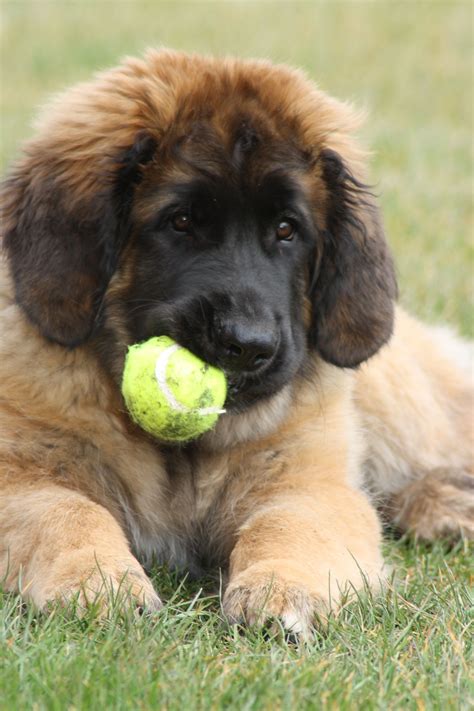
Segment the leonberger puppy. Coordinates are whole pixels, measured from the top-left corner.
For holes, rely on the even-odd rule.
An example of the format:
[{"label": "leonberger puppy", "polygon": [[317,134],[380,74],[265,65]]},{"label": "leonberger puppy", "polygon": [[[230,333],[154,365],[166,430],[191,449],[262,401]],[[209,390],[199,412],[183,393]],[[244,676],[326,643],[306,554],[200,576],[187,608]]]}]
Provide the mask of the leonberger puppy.
[{"label": "leonberger puppy", "polygon": [[[468,347],[446,331],[425,327],[396,307],[396,278],[375,198],[366,186],[365,157],[352,136],[357,121],[349,107],[320,92],[301,72],[261,61],[222,60],[166,51],[151,51],[59,96],[44,110],[35,134],[5,181],[3,193],[3,240],[0,280],[0,575],[7,590],[18,591],[40,608],[56,599],[87,604],[104,590],[127,590],[127,600],[152,611],[162,604],[144,569],[155,559],[196,575],[209,569],[224,571],[223,609],[230,620],[252,624],[275,618],[296,634],[309,634],[315,617],[335,608],[344,590],[379,585],[384,578],[378,505],[398,528],[430,540],[440,535],[473,537],[472,419]],[[164,334],[226,372],[229,390],[225,413],[212,431],[185,445],[173,446],[152,438],[130,421],[121,394],[121,376],[128,345]]]}]

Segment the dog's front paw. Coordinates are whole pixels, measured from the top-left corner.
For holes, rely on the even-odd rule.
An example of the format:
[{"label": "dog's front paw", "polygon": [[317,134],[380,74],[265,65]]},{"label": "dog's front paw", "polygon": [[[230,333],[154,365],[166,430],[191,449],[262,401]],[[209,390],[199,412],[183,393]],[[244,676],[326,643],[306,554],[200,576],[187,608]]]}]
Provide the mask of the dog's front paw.
[{"label": "dog's front paw", "polygon": [[282,626],[286,633],[299,639],[311,639],[316,619],[326,617],[329,607],[329,601],[311,591],[304,581],[298,582],[293,575],[285,577],[284,573],[266,569],[260,565],[254,565],[231,579],[224,596],[223,605],[224,611],[230,623],[238,623],[250,626],[265,626],[274,621]]},{"label": "dog's front paw", "polygon": [[108,616],[112,610],[123,609],[134,609],[140,612],[155,612],[162,608],[162,603],[155,591],[151,582],[137,561],[131,557],[130,560],[85,560],[83,555],[66,558],[62,557],[56,560],[48,574],[31,586],[28,595],[39,608],[43,609],[57,602],[81,615],[88,609],[93,607],[100,616]]}]

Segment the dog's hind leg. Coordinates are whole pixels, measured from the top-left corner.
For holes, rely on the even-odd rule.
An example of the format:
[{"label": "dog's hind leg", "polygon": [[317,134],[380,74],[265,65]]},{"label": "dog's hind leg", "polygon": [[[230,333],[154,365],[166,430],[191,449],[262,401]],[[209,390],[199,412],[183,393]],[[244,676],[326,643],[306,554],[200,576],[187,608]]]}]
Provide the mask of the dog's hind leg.
[{"label": "dog's hind leg", "polygon": [[398,309],[394,336],[389,345],[362,367],[356,375],[355,399],[361,419],[367,445],[365,471],[367,487],[388,519],[401,530],[413,532],[418,537],[429,540],[441,537],[461,535],[474,538],[474,471],[473,462],[474,400],[473,373],[470,364],[471,347],[445,329],[427,327]]},{"label": "dog's hind leg", "polygon": [[414,481],[390,498],[384,507],[387,516],[399,530],[410,532],[418,538],[429,541],[439,538],[456,538],[460,536],[474,540],[474,477],[472,473],[465,470],[437,469]]}]

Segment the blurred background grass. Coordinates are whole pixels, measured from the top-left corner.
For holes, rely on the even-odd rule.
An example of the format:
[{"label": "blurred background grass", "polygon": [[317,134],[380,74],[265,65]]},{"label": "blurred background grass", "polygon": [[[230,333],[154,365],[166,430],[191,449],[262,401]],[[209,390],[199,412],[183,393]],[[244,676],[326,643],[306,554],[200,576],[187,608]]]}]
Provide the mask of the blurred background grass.
[{"label": "blurred background grass", "polygon": [[402,303],[429,321],[451,321],[467,335],[473,335],[473,204],[472,200],[473,118],[473,3],[433,0],[402,2],[383,0],[368,2],[272,2],[201,2],[122,0],[2,1],[1,79],[2,116],[1,129],[1,163],[3,171],[18,152],[21,140],[31,134],[31,121],[37,108],[49,95],[116,62],[122,55],[140,53],[148,46],[164,46],[210,53],[265,57],[303,67],[326,91],[368,109],[369,115],[362,137],[374,152],[372,178],[382,203],[388,235],[397,259]]}]

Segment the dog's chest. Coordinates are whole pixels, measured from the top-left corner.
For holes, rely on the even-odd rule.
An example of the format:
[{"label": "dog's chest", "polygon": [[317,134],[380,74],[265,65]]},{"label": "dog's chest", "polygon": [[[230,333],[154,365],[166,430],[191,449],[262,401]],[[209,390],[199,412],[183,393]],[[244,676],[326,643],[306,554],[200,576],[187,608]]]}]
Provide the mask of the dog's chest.
[{"label": "dog's chest", "polygon": [[234,526],[231,518],[223,513],[228,511],[228,481],[231,474],[228,458],[224,456],[202,456],[191,450],[171,449],[163,453],[162,462],[165,474],[153,488],[140,511],[133,510],[129,507],[123,507],[126,523],[135,553],[145,564],[154,561],[168,564],[172,567],[198,573],[210,566],[225,565]]}]

